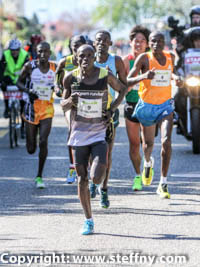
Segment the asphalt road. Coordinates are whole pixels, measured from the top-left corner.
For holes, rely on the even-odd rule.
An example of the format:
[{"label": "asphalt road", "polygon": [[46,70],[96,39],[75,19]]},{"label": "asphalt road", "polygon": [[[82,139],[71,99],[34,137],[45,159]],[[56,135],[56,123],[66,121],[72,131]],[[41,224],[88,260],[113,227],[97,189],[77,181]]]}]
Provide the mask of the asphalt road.
[{"label": "asphalt road", "polygon": [[200,155],[193,155],[190,142],[173,132],[173,153],[168,178],[170,191],[172,195],[170,200],[162,200],[155,193],[159,181],[160,171],[160,142],[159,135],[156,139],[153,154],[155,158],[155,177],[151,187],[144,187],[143,191],[135,193],[131,189],[134,172],[128,156],[129,145],[124,124],[123,114],[121,105],[121,122],[118,128],[113,155],[113,164],[109,186],[109,197],[111,205],[109,209],[105,210],[99,207],[99,194],[92,202],[93,215],[95,224],[95,234],[91,236],[81,236],[80,232],[84,219],[83,213],[77,195],[77,185],[66,185],[65,178],[69,161],[66,146],[67,131],[65,121],[57,99],[56,102],[56,112],[49,141],[49,152],[44,172],[44,179],[48,188],[41,190],[37,190],[34,185],[34,179],[37,171],[38,151],[33,155],[28,155],[25,148],[25,141],[21,140],[18,148],[10,149],[8,138],[8,120],[2,119],[3,107],[2,99],[0,102],[0,266],[107,266],[150,266],[167,267],[173,266],[200,267],[199,249],[200,239]]}]

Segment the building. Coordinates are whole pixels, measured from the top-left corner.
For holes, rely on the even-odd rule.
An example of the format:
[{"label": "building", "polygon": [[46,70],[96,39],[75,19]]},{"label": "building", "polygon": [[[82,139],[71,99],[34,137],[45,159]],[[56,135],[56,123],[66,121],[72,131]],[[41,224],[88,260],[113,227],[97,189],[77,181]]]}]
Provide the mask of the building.
[{"label": "building", "polygon": [[3,8],[3,12],[6,14],[12,15],[23,16],[24,16],[24,0],[1,0],[2,4],[1,2]]}]

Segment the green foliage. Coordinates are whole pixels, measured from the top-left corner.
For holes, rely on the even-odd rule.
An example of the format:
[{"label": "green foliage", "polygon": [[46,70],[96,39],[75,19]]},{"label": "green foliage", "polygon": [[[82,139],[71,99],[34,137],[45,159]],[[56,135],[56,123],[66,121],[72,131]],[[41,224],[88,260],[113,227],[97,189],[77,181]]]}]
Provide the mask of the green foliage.
[{"label": "green foliage", "polygon": [[98,5],[93,12],[93,21],[96,22],[103,21],[107,27],[112,28],[110,29],[117,28],[123,28],[125,24],[131,24],[129,25],[139,24],[143,23],[144,19],[162,19],[172,15],[180,19],[185,22],[188,22],[189,20],[188,16],[190,8],[194,5],[199,4],[199,0],[188,0],[184,1],[184,5],[182,0],[147,0],[99,0]]},{"label": "green foliage", "polygon": [[42,27],[42,25],[38,23],[40,22],[35,14],[34,15],[32,19],[29,19],[25,17],[7,17],[5,16],[0,18],[3,25],[3,39],[3,43],[6,43],[11,36],[15,36],[19,38],[21,40],[29,40],[30,36],[33,34],[40,34]]},{"label": "green foliage", "polygon": [[40,34],[40,33],[42,26],[43,25],[39,24],[39,21],[35,13],[32,18],[30,20],[25,17],[17,17],[16,25],[17,29],[16,35],[21,39],[27,40],[28,39],[29,39],[32,34]]}]

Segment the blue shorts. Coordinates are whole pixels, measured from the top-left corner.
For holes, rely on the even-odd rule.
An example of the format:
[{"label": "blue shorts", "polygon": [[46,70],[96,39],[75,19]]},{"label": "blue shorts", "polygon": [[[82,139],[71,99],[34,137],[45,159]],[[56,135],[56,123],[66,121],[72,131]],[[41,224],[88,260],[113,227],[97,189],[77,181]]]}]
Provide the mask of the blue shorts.
[{"label": "blue shorts", "polygon": [[174,111],[173,102],[173,100],[171,99],[167,100],[167,101],[159,105],[157,105],[146,103],[143,100],[139,99],[139,100],[132,115],[132,117],[136,117],[142,125],[146,126],[150,126],[158,122],[170,114]]}]

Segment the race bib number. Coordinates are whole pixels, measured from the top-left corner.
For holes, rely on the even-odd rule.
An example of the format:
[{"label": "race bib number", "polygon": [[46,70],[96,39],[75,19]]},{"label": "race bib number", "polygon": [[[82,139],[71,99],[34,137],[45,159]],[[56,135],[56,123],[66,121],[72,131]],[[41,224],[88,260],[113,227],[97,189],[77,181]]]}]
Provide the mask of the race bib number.
[{"label": "race bib number", "polygon": [[51,88],[49,86],[41,85],[34,85],[34,89],[38,92],[39,96],[40,101],[41,100],[45,100],[50,101],[52,92]]},{"label": "race bib number", "polygon": [[78,101],[77,114],[78,115],[84,118],[89,119],[94,119],[101,118],[102,116],[102,99],[87,99],[79,97]]},{"label": "race bib number", "polygon": [[171,70],[157,70],[156,69],[155,74],[154,78],[151,80],[151,84],[152,86],[161,87],[166,87],[170,85],[171,81]]}]

